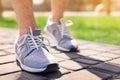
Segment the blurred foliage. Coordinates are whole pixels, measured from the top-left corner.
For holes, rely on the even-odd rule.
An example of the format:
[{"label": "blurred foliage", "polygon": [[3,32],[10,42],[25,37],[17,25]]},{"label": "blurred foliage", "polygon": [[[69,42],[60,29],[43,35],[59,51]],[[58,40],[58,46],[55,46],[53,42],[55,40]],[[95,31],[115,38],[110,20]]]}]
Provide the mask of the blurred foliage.
[{"label": "blurred foliage", "polygon": [[[120,17],[104,16],[86,16],[88,17],[82,16],[69,16],[64,18],[69,19],[73,21],[74,25],[73,24],[70,28],[71,33],[75,38],[80,39],[94,41],[99,42],[103,42],[113,44],[120,45],[120,27],[119,25],[120,21]],[[15,18],[11,17],[7,17],[5,18],[1,18],[0,21],[0,26],[2,27],[13,28],[17,28],[17,24]],[[42,17],[37,17],[35,18],[38,25],[43,32],[43,29],[45,25],[47,20],[47,16],[40,16]]]},{"label": "blurred foliage", "polygon": [[[83,11],[90,10],[88,11],[93,10],[94,10],[95,6],[99,3],[100,3],[101,0],[66,0],[68,1],[66,10],[75,11]],[[50,11],[50,0],[44,0],[42,4],[40,4],[34,5],[35,10],[38,11]],[[3,5],[4,9],[8,10],[12,10],[11,0],[2,0]]]},{"label": "blurred foliage", "polygon": [[[68,9],[68,10],[79,11],[90,10],[94,10],[94,9],[96,6],[98,4],[102,1],[100,0],[68,0],[68,7],[67,5]],[[71,6],[70,7],[70,5],[71,5]]]}]

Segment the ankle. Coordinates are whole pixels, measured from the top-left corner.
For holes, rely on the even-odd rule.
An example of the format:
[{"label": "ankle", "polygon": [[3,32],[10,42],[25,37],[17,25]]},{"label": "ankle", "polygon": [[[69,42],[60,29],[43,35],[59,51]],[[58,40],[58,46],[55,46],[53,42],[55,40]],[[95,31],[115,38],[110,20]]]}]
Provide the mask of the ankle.
[{"label": "ankle", "polygon": [[[19,30],[19,35],[20,37],[26,34],[26,33],[30,31],[30,27],[25,28],[19,29],[20,31]],[[39,28],[37,27],[31,27],[32,30],[37,30]]]},{"label": "ankle", "polygon": [[50,21],[55,22],[59,22],[62,17],[63,19],[63,16],[59,16],[55,15],[57,16],[51,15],[49,18]]}]

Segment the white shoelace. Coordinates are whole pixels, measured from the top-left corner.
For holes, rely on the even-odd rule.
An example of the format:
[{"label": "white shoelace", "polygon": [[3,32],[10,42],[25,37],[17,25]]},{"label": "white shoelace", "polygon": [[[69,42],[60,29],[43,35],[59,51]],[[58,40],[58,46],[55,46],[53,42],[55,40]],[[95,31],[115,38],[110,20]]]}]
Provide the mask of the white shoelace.
[{"label": "white shoelace", "polygon": [[61,33],[61,35],[62,39],[64,35],[66,35],[70,36],[70,34],[67,28],[67,27],[72,25],[74,23],[70,20],[66,21],[64,19],[60,19],[60,21],[61,25],[60,25],[59,29]]},{"label": "white shoelace", "polygon": [[20,47],[23,45],[24,45],[25,41],[27,40],[31,50],[37,48],[35,49],[39,49],[40,46],[43,45],[43,37],[41,35],[37,36],[33,36],[33,33],[31,27],[30,28],[30,34],[26,34],[24,38],[24,39],[21,44],[17,44],[19,48]]}]

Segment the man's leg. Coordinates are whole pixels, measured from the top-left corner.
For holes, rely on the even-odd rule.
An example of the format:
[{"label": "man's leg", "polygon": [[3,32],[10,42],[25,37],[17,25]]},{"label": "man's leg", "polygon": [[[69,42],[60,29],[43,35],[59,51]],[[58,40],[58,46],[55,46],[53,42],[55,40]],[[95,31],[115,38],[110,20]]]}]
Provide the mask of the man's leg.
[{"label": "man's leg", "polygon": [[[66,0],[51,0],[52,15],[52,17],[48,19],[48,20],[47,24],[45,28],[45,32],[50,36],[51,36],[51,38],[57,42],[56,48],[61,51],[69,51],[74,50],[76,51],[78,47],[78,46],[75,40],[73,40],[67,28],[68,25],[66,25],[66,21],[64,19],[63,21],[65,7],[66,5]],[[72,24],[70,20],[69,22],[69,25]]]},{"label": "man's leg", "polygon": [[58,65],[57,62],[52,55],[51,55],[46,47],[42,41],[43,41],[43,37],[41,35],[41,31],[38,29],[34,19],[33,13],[32,0],[12,0],[13,5],[16,13],[19,27],[20,31],[20,36],[17,41],[16,44],[15,48],[17,59],[16,59],[19,64],[19,65],[22,69],[27,71],[30,72],[37,72],[50,71],[54,71],[58,69]]},{"label": "man's leg", "polygon": [[63,19],[64,13],[64,12],[66,5],[66,1],[68,0],[51,0],[51,6],[52,10],[51,8],[52,12],[52,21],[54,22],[58,22],[62,17]]},{"label": "man's leg", "polygon": [[12,0],[13,6],[16,13],[18,23],[20,32],[20,35],[22,35],[29,31],[29,27],[30,27],[34,30],[37,29],[37,26],[34,19],[33,10],[33,5],[32,0]]}]

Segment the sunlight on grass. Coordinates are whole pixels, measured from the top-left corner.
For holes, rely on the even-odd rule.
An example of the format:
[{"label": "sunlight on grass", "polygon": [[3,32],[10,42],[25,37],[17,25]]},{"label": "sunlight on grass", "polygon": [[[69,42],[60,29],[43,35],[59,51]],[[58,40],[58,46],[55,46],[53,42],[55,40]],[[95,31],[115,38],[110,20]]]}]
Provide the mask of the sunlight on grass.
[{"label": "sunlight on grass", "polygon": [[[78,16],[80,17],[76,16],[77,17],[73,16],[68,16],[70,17],[66,17],[66,19],[69,19],[73,21],[74,25],[73,24],[70,28],[71,33],[75,38],[87,40],[99,42],[103,42],[113,44],[120,45],[120,17],[104,16],[86,17]],[[5,18],[1,18],[0,21],[0,25],[1,27],[12,28],[17,28],[17,24],[15,18],[11,17],[7,17]],[[47,18],[46,16],[42,16],[40,17],[36,17],[36,21],[38,25],[42,30],[43,32],[43,29],[46,23]]]},{"label": "sunlight on grass", "polygon": [[0,18],[0,27],[13,28],[17,28],[17,24],[15,18],[11,17],[6,17],[8,18]]},{"label": "sunlight on grass", "polygon": [[71,27],[71,31],[74,36],[79,39],[91,40],[92,41],[102,42],[114,44],[120,45],[120,16],[119,18],[117,17],[104,16],[100,16],[98,17],[68,17],[68,19],[72,19],[74,23],[75,24]]}]

